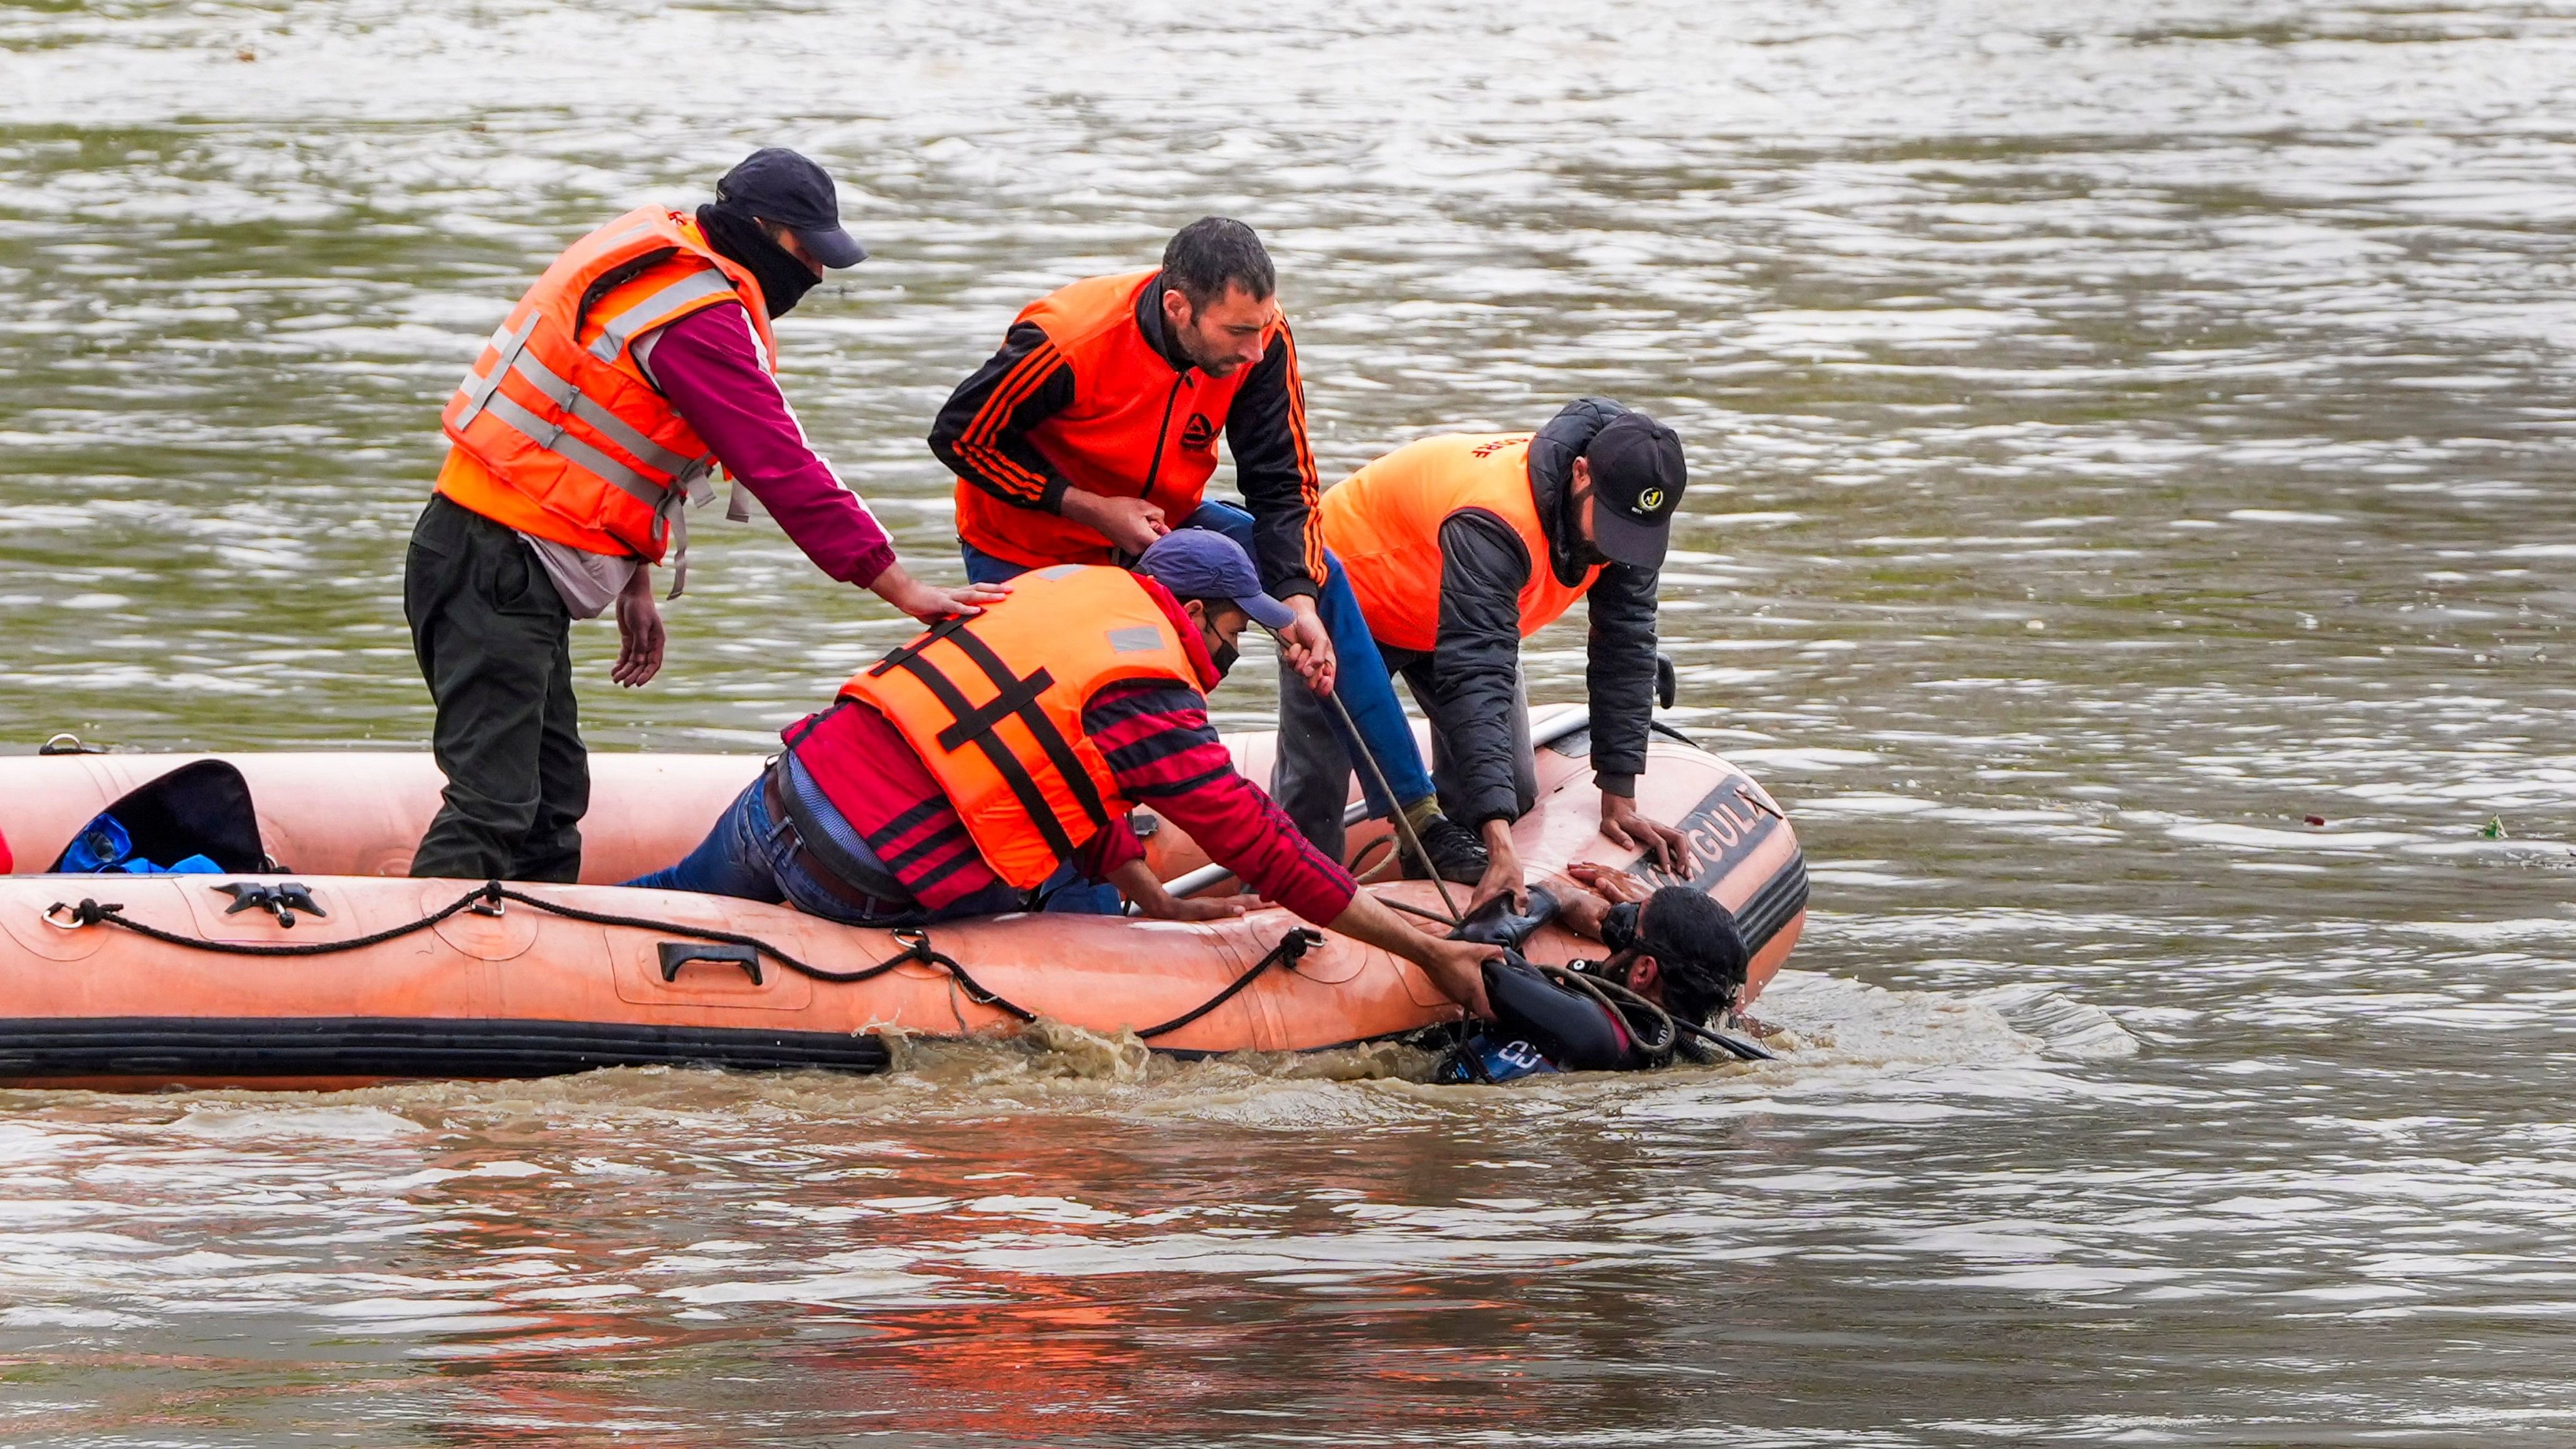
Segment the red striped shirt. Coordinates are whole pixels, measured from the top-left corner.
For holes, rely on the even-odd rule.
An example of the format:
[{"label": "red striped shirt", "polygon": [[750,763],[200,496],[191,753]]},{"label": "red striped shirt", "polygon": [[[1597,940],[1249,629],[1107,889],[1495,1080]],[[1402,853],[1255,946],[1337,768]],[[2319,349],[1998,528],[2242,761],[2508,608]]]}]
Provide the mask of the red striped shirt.
[{"label": "red striped shirt", "polygon": [[[1357,887],[1345,869],[1307,843],[1269,795],[1237,773],[1198,691],[1174,682],[1132,681],[1106,686],[1084,706],[1084,732],[1099,746],[1123,797],[1164,817],[1262,896],[1317,924],[1328,923],[1348,907]],[[788,728],[782,736],[832,806],[923,906],[934,909],[999,883],[924,763],[892,723],[864,703],[846,702]],[[1114,821],[1079,852],[1078,864],[1095,881],[1144,852],[1124,819]],[[1215,675],[1194,627],[1162,587],[1139,576],[1175,620],[1203,679]]]}]

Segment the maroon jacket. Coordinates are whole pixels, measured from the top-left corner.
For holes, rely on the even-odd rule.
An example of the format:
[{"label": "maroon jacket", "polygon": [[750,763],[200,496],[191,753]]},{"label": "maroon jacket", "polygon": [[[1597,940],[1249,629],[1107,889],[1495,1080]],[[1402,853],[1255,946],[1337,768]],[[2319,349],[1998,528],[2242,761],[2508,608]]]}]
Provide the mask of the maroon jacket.
[{"label": "maroon jacket", "polygon": [[685,421],[713,450],[729,477],[742,482],[816,566],[833,579],[866,588],[896,559],[887,531],[812,448],[775,379],[763,366],[747,314],[739,304],[707,307],[656,331],[645,359],[647,370]]}]

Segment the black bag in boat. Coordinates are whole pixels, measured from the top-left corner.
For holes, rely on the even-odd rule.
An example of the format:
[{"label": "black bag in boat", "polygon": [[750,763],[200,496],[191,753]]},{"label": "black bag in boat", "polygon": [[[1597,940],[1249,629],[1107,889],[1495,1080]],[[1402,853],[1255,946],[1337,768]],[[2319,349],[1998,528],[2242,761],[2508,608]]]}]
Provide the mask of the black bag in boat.
[{"label": "black bag in boat", "polygon": [[[125,858],[167,865],[202,854],[227,873],[258,873],[280,868],[266,855],[247,782],[237,767],[227,762],[209,759],[186,764],[120,797],[103,813],[120,825],[131,844]],[[48,869],[62,873],[79,841],[78,837]]]}]

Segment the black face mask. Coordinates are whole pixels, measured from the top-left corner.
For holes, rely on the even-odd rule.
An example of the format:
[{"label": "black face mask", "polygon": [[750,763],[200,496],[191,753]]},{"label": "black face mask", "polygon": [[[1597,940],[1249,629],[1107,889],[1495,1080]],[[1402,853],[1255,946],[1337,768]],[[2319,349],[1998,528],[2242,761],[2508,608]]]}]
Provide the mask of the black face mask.
[{"label": "black face mask", "polygon": [[760,285],[768,315],[772,320],[787,314],[819,281],[813,270],[774,240],[754,218],[720,205],[701,206],[695,215],[712,249],[749,270]]},{"label": "black face mask", "polygon": [[1614,956],[1642,945],[1638,927],[1643,908],[1639,903],[1629,902],[1614,906],[1606,914],[1601,925],[1601,940]]},{"label": "black face mask", "polygon": [[1231,669],[1240,657],[1239,649],[1233,644],[1220,641],[1211,652],[1211,659],[1221,679],[1230,673]]},{"label": "black face mask", "polygon": [[1612,561],[1600,551],[1595,541],[1580,536],[1584,503],[1595,496],[1595,488],[1587,483],[1581,490],[1569,489],[1566,510],[1566,525],[1573,540],[1572,552],[1579,564],[1587,568],[1606,566]]}]

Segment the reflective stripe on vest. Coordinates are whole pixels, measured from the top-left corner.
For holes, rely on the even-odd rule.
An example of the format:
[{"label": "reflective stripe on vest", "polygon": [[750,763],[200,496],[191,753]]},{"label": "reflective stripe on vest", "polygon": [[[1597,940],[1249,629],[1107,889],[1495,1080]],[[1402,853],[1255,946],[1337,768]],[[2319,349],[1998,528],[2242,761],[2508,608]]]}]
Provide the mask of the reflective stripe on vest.
[{"label": "reflective stripe on vest", "polygon": [[1553,570],[1551,541],[1540,519],[1527,465],[1529,433],[1494,436],[1445,435],[1422,439],[1373,461],[1325,493],[1320,510],[1326,544],[1338,557],[1376,640],[1400,648],[1427,652],[1437,645],[1443,560],[1439,532],[1448,518],[1467,509],[1487,514],[1511,529],[1527,551],[1531,569],[1516,598],[1518,632],[1525,638],[1559,618],[1590,588],[1601,569],[1588,569],[1572,586],[1559,582]]},{"label": "reflective stripe on vest", "polygon": [[583,393],[532,356],[521,354],[511,363],[511,369],[569,413],[600,432],[632,456],[665,473],[680,474],[710,459],[688,456],[666,449]]},{"label": "reflective stripe on vest", "polygon": [[[463,392],[469,404],[451,425],[460,430],[486,409],[543,450],[558,453],[652,508],[663,509],[667,486],[566,433],[561,424],[549,424],[498,391],[504,374],[512,372],[573,416],[603,434],[632,457],[666,474],[681,475],[713,468],[712,455],[687,456],[665,449],[526,352],[526,345],[541,319],[533,310],[515,332],[505,324],[492,340],[499,357],[489,374],[470,372]],[[615,316],[588,350],[603,361],[613,360],[628,344],[630,332],[684,303],[703,298],[736,296],[734,286],[719,272],[705,271],[663,289]]]},{"label": "reflective stripe on vest", "polygon": [[591,344],[588,350],[602,361],[612,361],[627,346],[634,331],[689,302],[707,298],[736,295],[736,289],[720,271],[707,270],[663,288],[611,319],[600,337]]},{"label": "reflective stripe on vest", "polygon": [[1123,680],[1152,679],[1198,689],[1196,671],[1170,615],[1138,578],[1111,566],[1059,566],[1021,575],[1011,595],[975,617],[944,620],[843,685],[841,698],[864,701],[895,725],[950,801],[984,859],[999,878],[1020,889],[1033,888],[1130,808],[1100,750],[1084,730],[1083,711],[1100,689]]},{"label": "reflective stripe on vest", "polygon": [[766,366],[770,348],[756,278],[712,250],[692,223],[678,213],[646,207],[610,223],[569,247],[520,301],[463,380],[442,421],[449,438],[483,468],[462,484],[443,476],[440,489],[463,505],[527,529],[531,512],[541,514],[539,532],[596,551],[659,559],[685,535],[680,510],[718,461],[632,356],[635,339],[709,306],[738,302],[746,308]]}]

